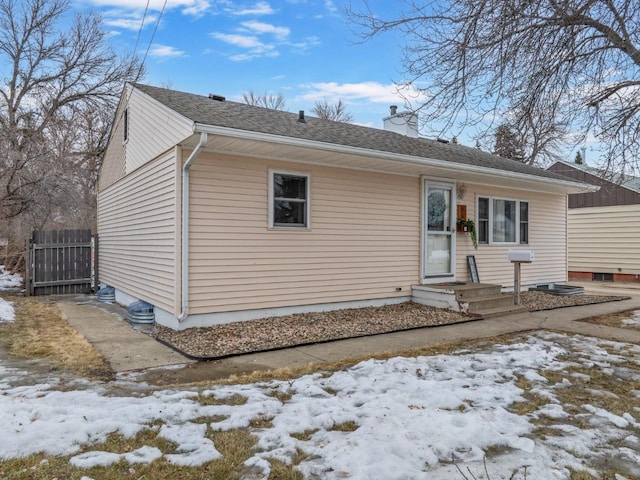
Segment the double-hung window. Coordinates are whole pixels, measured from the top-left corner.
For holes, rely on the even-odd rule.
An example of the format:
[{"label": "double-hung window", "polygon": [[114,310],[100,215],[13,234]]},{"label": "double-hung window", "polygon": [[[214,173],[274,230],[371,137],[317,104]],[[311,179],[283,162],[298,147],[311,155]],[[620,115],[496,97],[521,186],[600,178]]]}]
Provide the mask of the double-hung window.
[{"label": "double-hung window", "polygon": [[309,228],[310,224],[310,187],[309,189],[310,178],[309,174],[271,170],[269,172],[269,227],[274,228]]},{"label": "double-hung window", "polygon": [[529,238],[529,203],[525,201],[495,198],[489,197],[478,197],[477,219],[478,227],[478,243],[491,244],[528,244]]}]

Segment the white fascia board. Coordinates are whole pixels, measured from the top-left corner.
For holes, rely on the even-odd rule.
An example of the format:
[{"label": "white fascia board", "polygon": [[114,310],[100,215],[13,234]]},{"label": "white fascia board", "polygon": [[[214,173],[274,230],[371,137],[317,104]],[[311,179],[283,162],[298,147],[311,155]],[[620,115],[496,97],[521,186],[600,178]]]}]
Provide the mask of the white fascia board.
[{"label": "white fascia board", "polygon": [[580,193],[596,191],[601,187],[568,180],[560,180],[497,169],[493,169],[436,159],[401,154],[363,148],[277,135],[203,124],[194,123],[194,133],[204,133],[242,139],[315,149],[340,153],[373,157],[387,160],[392,162],[417,165],[419,166],[441,168],[468,173],[487,174],[517,180],[540,181],[567,189],[567,193]]}]

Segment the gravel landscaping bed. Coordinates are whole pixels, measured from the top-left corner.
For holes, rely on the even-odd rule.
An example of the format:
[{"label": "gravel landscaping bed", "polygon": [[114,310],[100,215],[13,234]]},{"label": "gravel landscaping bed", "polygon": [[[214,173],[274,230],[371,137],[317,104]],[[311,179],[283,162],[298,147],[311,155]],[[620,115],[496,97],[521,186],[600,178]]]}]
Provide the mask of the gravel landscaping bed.
[{"label": "gravel landscaping bed", "polygon": [[[478,320],[478,318],[446,310],[413,303],[403,303],[394,305],[338,310],[329,312],[298,314],[252,321],[236,322],[203,328],[193,328],[181,331],[177,331],[156,325],[152,334],[156,339],[190,357],[198,359],[212,359],[245,353],[270,350],[306,344],[426,327],[431,327]],[[521,293],[522,303],[531,311],[607,302],[627,298],[619,297],[584,295],[574,296],[558,296],[536,291]]]}]

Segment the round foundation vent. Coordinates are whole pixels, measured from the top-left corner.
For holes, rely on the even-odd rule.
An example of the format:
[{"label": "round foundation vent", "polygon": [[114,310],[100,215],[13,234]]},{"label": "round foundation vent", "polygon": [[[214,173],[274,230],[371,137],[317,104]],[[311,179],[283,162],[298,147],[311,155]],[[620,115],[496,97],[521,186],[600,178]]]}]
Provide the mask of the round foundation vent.
[{"label": "round foundation vent", "polygon": [[154,312],[154,306],[147,302],[140,300],[135,302],[134,302],[127,306],[127,320],[134,324],[149,324],[154,323],[155,319]]},{"label": "round foundation vent", "polygon": [[104,286],[98,290],[97,294],[97,298],[100,302],[107,303],[115,303],[115,288],[110,286]]}]

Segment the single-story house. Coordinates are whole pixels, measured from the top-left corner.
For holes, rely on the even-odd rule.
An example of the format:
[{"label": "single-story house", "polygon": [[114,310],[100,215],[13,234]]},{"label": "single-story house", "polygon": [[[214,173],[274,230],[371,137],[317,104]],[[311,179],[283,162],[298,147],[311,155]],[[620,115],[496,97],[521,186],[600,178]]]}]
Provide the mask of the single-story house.
[{"label": "single-story house", "polygon": [[640,248],[637,241],[640,236],[640,178],[632,176],[623,176],[586,165],[558,161],[549,167],[549,171],[563,175],[574,180],[599,186],[599,190],[590,192],[569,194],[568,227],[568,276],[570,280],[588,280],[640,282]]},{"label": "single-story house", "polygon": [[[326,120],[229,101],[219,95],[204,96],[138,84],[126,84],[118,109],[98,181],[99,270],[101,283],[114,287],[117,302],[125,304],[141,299],[154,305],[156,322],[177,329],[296,313],[410,301],[421,286],[471,281],[467,256],[474,255],[481,282],[512,288],[514,269],[507,257],[508,249],[534,249],[536,259],[522,268],[522,285],[567,281],[567,195],[589,189],[584,183],[472,148],[418,137],[416,115],[392,111],[384,120],[384,130]],[[470,233],[456,231],[457,219],[473,219],[477,232],[477,250],[473,246]]]}]

